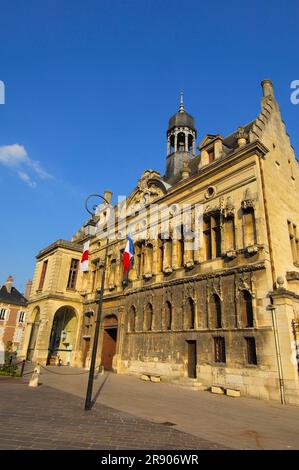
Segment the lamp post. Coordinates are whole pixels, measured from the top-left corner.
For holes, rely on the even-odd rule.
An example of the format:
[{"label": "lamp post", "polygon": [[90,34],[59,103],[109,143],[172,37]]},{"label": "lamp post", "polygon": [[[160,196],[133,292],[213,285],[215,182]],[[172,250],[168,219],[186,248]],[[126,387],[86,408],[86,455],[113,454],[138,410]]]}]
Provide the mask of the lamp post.
[{"label": "lamp post", "polygon": [[[92,409],[92,395],[94,375],[96,360],[98,342],[102,312],[103,297],[104,293],[105,279],[106,266],[107,262],[108,246],[108,235],[106,240],[103,271],[101,283],[100,295],[98,303],[97,318],[96,316],[94,338],[90,368],[89,373],[88,383],[85,402],[85,411]],[[94,197],[98,197],[102,199],[106,204],[110,205],[110,202],[104,197],[97,194],[93,194],[88,196],[85,203],[85,207],[88,213],[92,214],[92,221],[94,221],[95,210],[97,206],[95,204],[93,207],[93,211],[90,211],[88,207],[88,202],[90,198]]]}]

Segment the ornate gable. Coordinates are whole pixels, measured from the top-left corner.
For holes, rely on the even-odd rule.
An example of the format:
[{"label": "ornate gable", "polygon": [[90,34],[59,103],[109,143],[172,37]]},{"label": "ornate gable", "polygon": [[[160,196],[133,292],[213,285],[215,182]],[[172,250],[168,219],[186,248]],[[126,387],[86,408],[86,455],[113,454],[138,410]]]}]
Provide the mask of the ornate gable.
[{"label": "ornate gable", "polygon": [[129,215],[132,212],[136,212],[165,194],[166,194],[167,190],[166,186],[161,177],[160,173],[153,170],[145,170],[143,174],[140,179],[136,188],[131,194],[128,199],[127,204],[127,210]]}]

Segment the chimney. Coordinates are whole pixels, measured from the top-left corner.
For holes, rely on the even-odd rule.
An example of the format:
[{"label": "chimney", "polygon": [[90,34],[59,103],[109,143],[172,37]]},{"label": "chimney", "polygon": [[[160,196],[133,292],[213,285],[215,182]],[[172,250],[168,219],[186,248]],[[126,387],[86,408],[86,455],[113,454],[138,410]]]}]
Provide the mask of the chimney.
[{"label": "chimney", "polygon": [[13,278],[10,274],[10,277],[9,275],[5,284],[4,284],[6,287],[8,293],[11,293],[11,290],[13,286]]},{"label": "chimney", "polygon": [[28,301],[31,293],[32,285],[32,280],[28,280],[26,284],[26,286],[24,296]]},{"label": "chimney", "polygon": [[274,92],[273,85],[272,81],[267,79],[262,81],[261,84],[263,91],[263,96],[265,97],[269,96],[273,96],[274,98]]}]

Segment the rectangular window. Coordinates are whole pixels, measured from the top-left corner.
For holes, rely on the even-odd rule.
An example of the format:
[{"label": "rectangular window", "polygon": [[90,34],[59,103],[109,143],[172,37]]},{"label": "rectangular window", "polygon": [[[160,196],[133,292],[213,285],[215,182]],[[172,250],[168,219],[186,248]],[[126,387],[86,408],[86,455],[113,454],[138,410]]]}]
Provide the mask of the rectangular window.
[{"label": "rectangular window", "polygon": [[43,263],[41,277],[40,276],[39,288],[37,289],[43,289],[46,273],[47,270],[48,260],[45,260]]},{"label": "rectangular window", "polygon": [[78,268],[79,264],[79,260],[76,259],[72,259],[71,262],[67,286],[68,289],[75,289],[77,276]]},{"label": "rectangular window", "polygon": [[222,256],[221,255],[221,223],[220,214],[216,214],[214,215],[206,216],[204,219],[204,233],[206,252],[206,258],[207,260]]},{"label": "rectangular window", "polygon": [[257,360],[256,349],[255,338],[253,337],[249,337],[245,338],[246,343],[247,363],[253,365],[257,365]]},{"label": "rectangular window", "polygon": [[0,311],[0,320],[4,321],[5,319],[6,321],[7,312],[8,311],[4,308],[1,308]]},{"label": "rectangular window", "polygon": [[226,359],[225,342],[225,338],[221,337],[214,337],[214,348],[215,362],[218,363],[226,363]]},{"label": "rectangular window", "polygon": [[211,230],[211,217],[207,217],[209,218],[204,219],[204,234],[206,253],[206,258],[207,260],[212,259],[212,249]]},{"label": "rectangular window", "polygon": [[20,311],[19,313],[18,311],[18,321],[19,323],[23,323],[25,320],[25,313],[24,311]]},{"label": "rectangular window", "polygon": [[297,229],[296,225],[295,225],[289,221],[288,222],[288,226],[289,236],[292,254],[293,260],[294,263],[298,263],[299,259],[299,239],[297,236]]}]

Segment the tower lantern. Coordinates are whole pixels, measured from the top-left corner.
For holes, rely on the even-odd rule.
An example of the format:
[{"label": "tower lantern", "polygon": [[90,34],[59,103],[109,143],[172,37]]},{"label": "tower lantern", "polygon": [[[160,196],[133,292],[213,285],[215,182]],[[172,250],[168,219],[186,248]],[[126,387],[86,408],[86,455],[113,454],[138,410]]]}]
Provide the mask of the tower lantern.
[{"label": "tower lantern", "polygon": [[195,150],[197,133],[195,126],[194,118],[185,111],[183,91],[180,95],[180,102],[179,111],[170,118],[167,133],[167,154],[166,177],[169,178],[177,174],[181,171],[184,161],[189,160],[195,155]]}]

